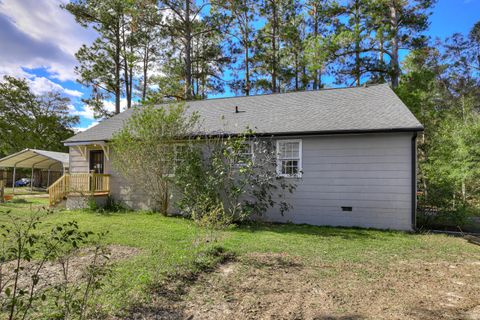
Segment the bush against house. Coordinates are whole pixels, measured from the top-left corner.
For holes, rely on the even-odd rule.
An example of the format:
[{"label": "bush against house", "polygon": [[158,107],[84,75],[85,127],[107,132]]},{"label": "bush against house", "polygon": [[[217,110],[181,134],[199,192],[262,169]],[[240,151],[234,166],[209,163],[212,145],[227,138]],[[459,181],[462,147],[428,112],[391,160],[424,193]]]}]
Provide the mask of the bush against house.
[{"label": "bush against house", "polygon": [[[287,179],[277,176],[276,167],[276,152],[272,138],[257,138],[252,130],[248,130],[240,136],[219,133],[214,136],[202,134],[201,120],[197,114],[187,115],[184,105],[167,105],[163,107],[148,107],[136,110],[133,116],[125,124],[122,130],[115,135],[112,142],[113,152],[113,165],[119,173],[148,196],[154,209],[165,214],[172,204],[170,199],[175,198],[175,206],[184,214],[198,221],[211,218],[221,224],[227,224],[234,220],[243,220],[255,215],[261,215],[269,208],[278,205],[281,214],[290,209],[284,195],[295,191],[295,179]],[[214,213],[214,217],[206,217]]]},{"label": "bush against house", "polygon": [[[296,186],[295,179],[287,179],[277,176],[276,167],[276,153],[275,144],[272,138],[257,138],[252,130],[247,130],[241,136],[223,135],[199,138],[196,144],[190,143],[184,154],[184,160],[179,162],[176,170],[175,181],[177,187],[182,197],[176,202],[179,208],[197,221],[212,220],[225,224],[229,223],[235,220],[243,220],[262,215],[271,207],[277,206],[282,215],[291,208],[286,199],[286,194],[294,192]],[[210,217],[213,212],[216,218]]]},{"label": "bush against house", "polygon": [[164,108],[156,108],[152,106],[147,106],[142,109],[136,109],[131,117],[120,131],[114,135],[112,142],[113,154],[113,167],[136,188],[144,192],[150,199],[152,209],[166,215],[169,204],[170,193],[173,179],[175,160],[176,142],[181,139],[185,139],[190,133],[195,132],[198,125],[198,116],[194,115],[186,117],[184,113],[184,108],[182,104],[165,106]]}]

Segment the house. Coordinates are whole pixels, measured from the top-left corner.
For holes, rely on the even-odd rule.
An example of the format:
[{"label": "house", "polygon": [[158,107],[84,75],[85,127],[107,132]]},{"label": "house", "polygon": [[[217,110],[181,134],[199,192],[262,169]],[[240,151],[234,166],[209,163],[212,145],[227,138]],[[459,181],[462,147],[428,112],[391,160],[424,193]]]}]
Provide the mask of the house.
[{"label": "house", "polygon": [[[414,228],[416,201],[416,135],[423,127],[387,84],[360,87],[216,99],[188,102],[188,112],[199,112],[205,128],[213,134],[220,132],[235,134],[243,133],[247,126],[262,135],[274,136],[278,145],[288,146],[291,152],[285,157],[279,156],[278,163],[287,162],[290,167],[277,174],[287,176],[293,172],[301,172],[301,177],[291,177],[298,180],[297,190],[287,197],[293,207],[284,217],[275,210],[270,210],[264,218],[274,221],[339,226],[352,226],[407,230]],[[131,109],[102,122],[96,126],[78,134],[65,141],[65,145],[70,148],[70,181],[59,179],[58,184],[66,183],[76,186],[77,196],[67,195],[67,207],[83,206],[81,194],[90,191],[99,198],[108,194],[135,209],[148,208],[148,199],[114,171],[111,165],[112,157],[108,144],[114,134],[133,113]]]}]

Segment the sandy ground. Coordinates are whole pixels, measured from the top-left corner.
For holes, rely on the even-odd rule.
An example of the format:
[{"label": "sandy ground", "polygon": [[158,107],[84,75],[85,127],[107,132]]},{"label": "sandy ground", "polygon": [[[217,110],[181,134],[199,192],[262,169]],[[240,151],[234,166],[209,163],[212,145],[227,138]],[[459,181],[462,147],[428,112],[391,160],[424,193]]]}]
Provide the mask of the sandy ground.
[{"label": "sandy ground", "polygon": [[[83,276],[86,267],[92,263],[94,255],[94,248],[84,248],[77,251],[75,255],[69,258],[68,265],[68,270],[67,274],[69,282],[74,283],[80,280]],[[49,262],[44,264],[39,273],[39,281],[36,290],[40,290],[47,287],[62,283],[64,282],[63,269],[60,263],[56,261]],[[101,258],[98,263],[105,263],[110,264],[120,260],[128,259],[140,253],[140,249],[117,245],[111,245],[106,248],[107,252],[108,260]],[[35,261],[31,262],[21,261],[21,267],[23,270],[19,279],[19,288],[27,288],[32,284],[31,276],[35,273],[38,268],[38,263]],[[9,262],[2,265],[1,273],[4,281],[7,280],[13,283],[14,269],[16,267],[15,262]]]},{"label": "sandy ground", "polygon": [[303,265],[300,259],[283,254],[253,254],[239,261],[229,262],[220,266],[215,272],[201,275],[183,294],[176,296],[165,295],[159,302],[159,307],[146,310],[137,310],[131,319],[344,319],[480,319],[480,261],[464,261],[460,263],[427,263],[420,261],[403,261],[394,265],[357,265],[348,263],[331,265]]}]

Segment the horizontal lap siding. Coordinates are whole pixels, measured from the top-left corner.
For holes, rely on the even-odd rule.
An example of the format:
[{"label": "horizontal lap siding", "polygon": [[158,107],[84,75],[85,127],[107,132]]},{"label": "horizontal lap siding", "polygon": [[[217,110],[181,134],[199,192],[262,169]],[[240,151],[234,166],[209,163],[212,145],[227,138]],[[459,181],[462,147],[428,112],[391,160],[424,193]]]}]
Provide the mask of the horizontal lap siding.
[{"label": "horizontal lap siding", "polygon": [[69,162],[70,160],[69,171],[72,173],[88,173],[89,171],[89,164],[87,159],[83,157],[79,150],[78,149],[74,147],[70,147],[69,150]]},{"label": "horizontal lap siding", "polygon": [[[287,194],[287,199],[294,208],[282,217],[275,208],[266,215],[267,220],[322,225],[370,227],[409,230],[411,226],[411,134],[395,134],[375,134],[308,137],[302,138],[303,150],[303,176],[293,194]],[[353,211],[342,211],[341,206],[352,207]]]}]

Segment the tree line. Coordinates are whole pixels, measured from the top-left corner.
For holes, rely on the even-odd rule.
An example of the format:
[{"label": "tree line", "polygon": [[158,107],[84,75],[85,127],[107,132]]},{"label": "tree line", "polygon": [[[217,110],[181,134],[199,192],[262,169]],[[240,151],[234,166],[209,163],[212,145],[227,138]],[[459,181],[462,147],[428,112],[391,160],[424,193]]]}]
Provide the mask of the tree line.
[{"label": "tree line", "polygon": [[301,1],[283,0],[215,0],[211,1],[171,0],[74,0],[64,6],[82,26],[94,28],[99,36],[91,45],[84,45],[77,53],[78,65],[76,69],[80,82],[92,89],[92,95],[84,102],[94,108],[98,116],[111,116],[104,106],[105,99],[113,99],[116,103],[114,113],[119,113],[124,98],[128,109],[136,102],[203,99],[210,95],[224,92],[228,88],[238,95],[319,89],[328,81],[338,85],[357,86],[367,83],[390,82],[395,89],[398,85],[401,73],[400,52],[425,46],[428,38],[422,33],[428,28],[428,18],[435,0],[305,0]]},{"label": "tree line", "polygon": [[[443,42],[438,40],[431,45],[411,51],[403,63],[403,74],[400,80],[400,84],[395,91],[425,127],[425,131],[419,138],[419,167],[418,188],[420,192],[420,206],[441,211],[452,221],[439,221],[455,225],[465,225],[470,214],[480,214],[480,22],[477,22],[471,29],[468,35],[454,34]],[[426,224],[439,223],[437,218],[426,217]]]}]

